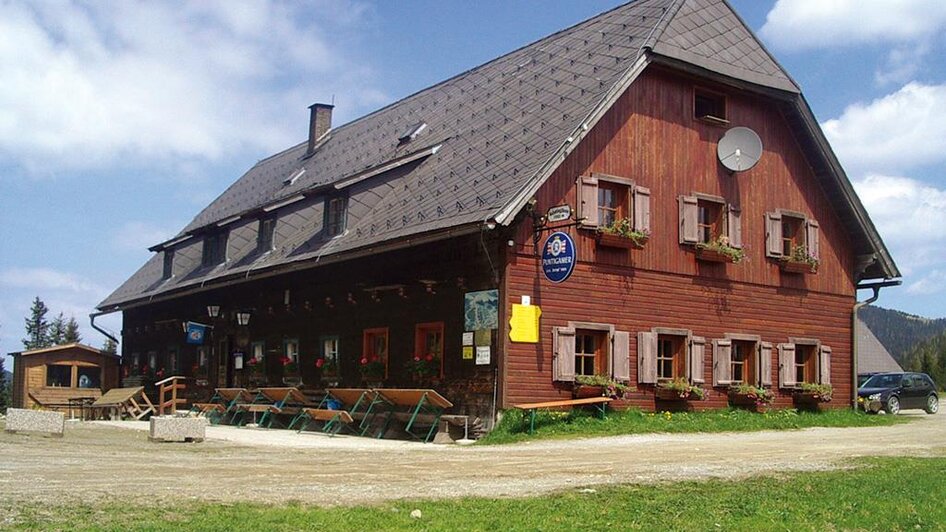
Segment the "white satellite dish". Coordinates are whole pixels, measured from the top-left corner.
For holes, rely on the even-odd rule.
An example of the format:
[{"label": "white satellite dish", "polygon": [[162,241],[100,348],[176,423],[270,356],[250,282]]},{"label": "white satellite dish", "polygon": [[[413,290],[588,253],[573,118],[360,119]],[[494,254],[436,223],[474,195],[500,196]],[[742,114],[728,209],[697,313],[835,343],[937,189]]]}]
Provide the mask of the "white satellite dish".
[{"label": "white satellite dish", "polygon": [[723,166],[734,172],[739,172],[751,169],[759,160],[762,154],[762,142],[757,133],[748,127],[735,127],[728,130],[718,142],[717,151],[719,160]]}]

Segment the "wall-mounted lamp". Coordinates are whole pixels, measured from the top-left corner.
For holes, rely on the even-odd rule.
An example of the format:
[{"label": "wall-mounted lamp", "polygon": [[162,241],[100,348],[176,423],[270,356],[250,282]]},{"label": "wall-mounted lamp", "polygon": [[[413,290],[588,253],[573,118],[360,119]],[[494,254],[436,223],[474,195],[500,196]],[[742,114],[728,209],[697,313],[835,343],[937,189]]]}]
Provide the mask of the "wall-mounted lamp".
[{"label": "wall-mounted lamp", "polygon": [[243,326],[247,326],[250,320],[251,312],[245,310],[241,310],[236,313],[237,324]]},{"label": "wall-mounted lamp", "polygon": [[215,318],[219,317],[220,313],[220,306],[218,305],[208,305],[207,308],[207,312],[209,317],[211,318]]}]

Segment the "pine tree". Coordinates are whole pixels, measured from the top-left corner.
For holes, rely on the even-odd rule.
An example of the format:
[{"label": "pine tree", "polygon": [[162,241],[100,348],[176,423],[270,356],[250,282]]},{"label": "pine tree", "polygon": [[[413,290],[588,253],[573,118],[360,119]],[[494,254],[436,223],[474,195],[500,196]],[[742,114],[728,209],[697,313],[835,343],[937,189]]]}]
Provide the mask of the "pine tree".
[{"label": "pine tree", "polygon": [[64,343],[69,344],[73,343],[77,343],[81,341],[81,335],[79,331],[79,325],[74,317],[70,317],[70,318],[66,324],[64,335]]},{"label": "pine tree", "polygon": [[5,413],[7,409],[11,404],[10,392],[11,384],[7,382],[5,369],[4,366],[4,357],[0,354],[0,413]]},{"label": "pine tree", "polygon": [[48,345],[53,346],[60,345],[65,343],[66,322],[62,311],[49,323],[47,336],[48,340]]},{"label": "pine tree", "polygon": [[104,353],[113,355],[117,355],[117,343],[110,338],[106,338],[106,339],[101,350]]},{"label": "pine tree", "polygon": [[48,309],[41,299],[37,296],[34,300],[30,312],[30,317],[25,319],[27,337],[22,340],[25,350],[39,349],[50,345],[48,335],[49,329],[49,325],[45,317]]}]

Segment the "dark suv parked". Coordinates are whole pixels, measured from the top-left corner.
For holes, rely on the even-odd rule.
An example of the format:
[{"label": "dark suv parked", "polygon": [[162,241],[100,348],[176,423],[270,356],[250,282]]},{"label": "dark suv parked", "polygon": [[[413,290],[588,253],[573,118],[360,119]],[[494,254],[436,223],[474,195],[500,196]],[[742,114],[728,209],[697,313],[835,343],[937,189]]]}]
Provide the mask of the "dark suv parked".
[{"label": "dark suv parked", "polygon": [[924,409],[929,415],[938,412],[938,397],[934,383],[929,376],[923,373],[878,373],[870,377],[858,390],[858,403],[866,411],[870,413],[877,413],[882,409],[889,414],[896,414],[903,409]]}]

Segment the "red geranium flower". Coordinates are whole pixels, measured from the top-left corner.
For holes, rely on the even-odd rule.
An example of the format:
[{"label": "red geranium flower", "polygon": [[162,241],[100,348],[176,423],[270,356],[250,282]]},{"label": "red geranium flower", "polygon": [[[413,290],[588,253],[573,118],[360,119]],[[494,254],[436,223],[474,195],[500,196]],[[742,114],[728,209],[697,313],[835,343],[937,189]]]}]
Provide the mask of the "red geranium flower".
[{"label": "red geranium flower", "polygon": [[368,359],[363,357],[360,361],[361,364],[363,365],[367,365],[369,361]]},{"label": "red geranium flower", "polygon": [[415,362],[419,362],[421,359],[419,355],[415,355],[413,359]]},{"label": "red geranium flower", "polygon": [[280,360],[281,364],[284,366],[286,366],[292,363],[292,359],[286,356],[283,356]]},{"label": "red geranium flower", "polygon": [[426,357],[426,361],[428,362],[432,362],[434,358],[434,357],[432,354],[428,354]]},{"label": "red geranium flower", "polygon": [[315,365],[318,369],[319,368],[323,367],[325,361],[321,358],[318,358],[317,360],[316,358]]}]

